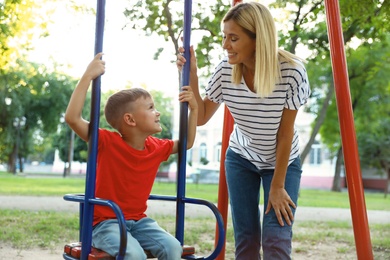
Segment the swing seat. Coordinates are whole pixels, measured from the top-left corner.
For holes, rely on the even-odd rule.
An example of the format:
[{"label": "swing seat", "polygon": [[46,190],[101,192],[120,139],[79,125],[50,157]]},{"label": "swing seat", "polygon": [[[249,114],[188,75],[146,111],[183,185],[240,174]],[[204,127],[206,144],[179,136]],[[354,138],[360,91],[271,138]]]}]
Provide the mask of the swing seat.
[{"label": "swing seat", "polygon": [[[80,259],[81,255],[81,242],[76,242],[74,243],[70,243],[65,245],[64,248],[64,257],[76,259]],[[93,247],[91,247],[91,251],[88,256],[88,260],[115,260],[115,258],[104,251],[101,250]],[[195,248],[191,246],[188,246],[184,245],[183,248],[183,252],[182,257],[193,255],[195,254]],[[152,258],[156,258],[150,253],[150,251],[145,250],[145,254],[146,254],[148,259]]]},{"label": "swing seat", "polygon": [[[113,202],[106,200],[99,199],[93,198],[95,199],[90,199],[90,203],[109,207],[113,210],[116,215],[119,222],[120,229],[121,229],[123,233],[127,231],[123,230],[124,224],[123,214],[120,208]],[[75,242],[64,245],[64,249],[63,258],[67,260],[77,260],[81,258],[81,242]],[[115,258],[107,253],[97,248],[91,247],[91,251],[88,256],[88,260],[115,260]],[[79,215],[81,221],[84,217],[84,213],[83,206],[85,198],[85,194],[68,194],[64,196],[65,201],[66,200],[75,202],[79,202],[80,206]],[[184,245],[182,257],[185,259],[205,259],[195,255],[195,248],[192,246],[188,246]],[[155,258],[150,252],[146,250],[145,253],[147,256],[147,258]],[[82,230],[80,228],[80,239]],[[127,236],[125,234],[124,238],[127,240]],[[122,235],[120,239],[123,239]]]}]

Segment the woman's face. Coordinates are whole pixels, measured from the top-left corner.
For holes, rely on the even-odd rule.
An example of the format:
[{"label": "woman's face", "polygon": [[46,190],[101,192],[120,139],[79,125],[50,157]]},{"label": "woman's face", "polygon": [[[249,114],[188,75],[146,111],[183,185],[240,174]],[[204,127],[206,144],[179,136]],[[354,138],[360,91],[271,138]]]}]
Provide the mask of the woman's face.
[{"label": "woman's face", "polygon": [[237,64],[242,63],[247,66],[251,67],[254,66],[255,60],[256,40],[248,36],[241,27],[233,21],[229,20],[223,23],[223,34],[224,34],[222,47],[227,51],[228,57],[228,62],[231,64]]}]

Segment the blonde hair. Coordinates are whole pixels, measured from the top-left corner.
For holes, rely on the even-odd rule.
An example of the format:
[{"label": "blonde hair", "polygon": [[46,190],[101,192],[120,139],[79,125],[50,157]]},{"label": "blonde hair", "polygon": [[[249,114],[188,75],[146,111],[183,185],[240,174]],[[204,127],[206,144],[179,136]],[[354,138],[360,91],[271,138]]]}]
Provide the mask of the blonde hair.
[{"label": "blonde hair", "polygon": [[119,91],[110,96],[107,101],[104,111],[107,122],[115,129],[120,130],[121,121],[123,116],[126,112],[132,112],[132,104],[137,100],[142,97],[147,98],[151,97],[150,93],[144,89],[140,88],[130,88],[132,89],[127,89]]},{"label": "blonde hair", "polygon": [[[232,21],[242,28],[245,33],[251,38],[256,39],[255,65],[254,86],[255,92],[261,97],[266,97],[270,95],[275,88],[275,84],[279,81],[280,77],[279,59],[282,59],[288,62],[294,63],[294,59],[300,59],[296,56],[289,52],[279,49],[278,44],[278,36],[276,30],[274,19],[268,9],[262,4],[255,2],[238,3],[229,10],[223,19],[222,22]],[[243,73],[243,63],[233,65],[232,77],[233,83],[240,84]]]}]

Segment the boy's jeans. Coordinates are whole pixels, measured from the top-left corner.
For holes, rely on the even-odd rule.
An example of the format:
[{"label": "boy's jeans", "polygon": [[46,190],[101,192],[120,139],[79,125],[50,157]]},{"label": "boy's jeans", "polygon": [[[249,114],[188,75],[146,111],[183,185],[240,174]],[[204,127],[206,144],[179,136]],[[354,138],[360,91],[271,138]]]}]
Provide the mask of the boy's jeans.
[{"label": "boy's jeans", "polygon": [[[160,227],[153,219],[146,217],[138,221],[130,220],[126,221],[127,237],[127,246],[125,258],[127,260],[142,260],[147,259],[143,249],[148,250],[156,257],[160,260],[177,260],[181,259],[182,251],[182,247],[179,241]],[[95,226],[92,233],[92,245],[97,248],[103,250],[113,256],[117,255],[119,251],[120,238],[118,221],[115,219],[104,221]]]},{"label": "boy's jeans", "polygon": [[[262,182],[264,194],[264,213],[268,202],[268,196],[272,179],[274,173],[274,169],[268,169],[260,170],[249,161],[245,159],[230,149],[228,149],[226,155],[225,167],[233,222],[236,252],[235,251],[236,259],[241,260],[254,260],[261,259],[259,251],[262,243],[263,251],[263,256],[265,260],[291,259],[292,226],[286,224],[282,227],[278,222],[273,209],[268,214],[263,216],[263,230],[261,230],[259,205],[260,189],[261,182]],[[301,174],[300,160],[298,156],[288,167],[285,182],[285,189],[295,204],[297,205],[298,196]],[[295,208],[293,212],[295,215]]]}]

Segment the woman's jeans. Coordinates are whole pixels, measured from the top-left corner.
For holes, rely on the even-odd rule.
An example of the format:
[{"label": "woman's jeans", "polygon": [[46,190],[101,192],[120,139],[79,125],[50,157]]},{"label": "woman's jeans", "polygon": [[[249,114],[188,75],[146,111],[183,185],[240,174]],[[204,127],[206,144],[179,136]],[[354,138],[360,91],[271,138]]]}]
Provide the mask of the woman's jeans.
[{"label": "woman's jeans", "polygon": [[[182,247],[179,241],[160,227],[153,219],[146,217],[138,221],[130,220],[126,221],[127,237],[127,245],[125,259],[128,260],[142,260],[147,259],[144,249],[150,251],[154,256],[160,260],[177,260],[181,259],[182,251]],[[118,222],[116,219],[110,219],[102,222],[95,226],[92,233],[92,245],[102,250],[115,257],[119,252],[120,236]]]},{"label": "woman's jeans", "polygon": [[[273,209],[267,214],[264,214],[262,229],[260,222],[259,200],[260,194],[260,187],[262,182],[264,197],[264,212],[268,202],[268,197],[271,183],[274,173],[274,169],[268,169],[260,170],[249,161],[243,158],[229,148],[227,151],[225,164],[228,189],[230,201],[235,241],[235,255],[237,260],[254,260],[261,259],[260,254],[260,249],[262,244],[263,255],[263,259],[268,260],[291,259],[292,226],[286,225],[280,226]],[[288,167],[285,182],[285,188],[294,203],[297,205],[298,196],[301,174],[300,159],[298,156]],[[292,208],[294,215],[296,210]]]}]

